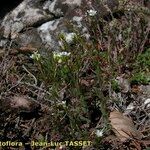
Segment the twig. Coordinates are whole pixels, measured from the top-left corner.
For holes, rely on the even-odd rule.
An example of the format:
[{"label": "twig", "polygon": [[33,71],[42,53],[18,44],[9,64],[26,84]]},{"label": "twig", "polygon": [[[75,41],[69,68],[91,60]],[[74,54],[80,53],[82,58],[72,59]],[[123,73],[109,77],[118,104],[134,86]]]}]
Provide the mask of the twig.
[{"label": "twig", "polygon": [[6,92],[0,94],[3,95],[4,93],[4,95],[10,91],[14,88],[18,86],[21,82],[25,75],[25,73],[18,81],[15,85],[8,89]]},{"label": "twig", "polygon": [[48,92],[48,91],[41,88],[35,85],[29,84],[31,83],[24,82],[20,82],[20,84],[25,84],[34,88],[42,91],[46,93],[51,96],[52,94]]},{"label": "twig", "polygon": [[24,65],[22,65],[23,69],[30,75],[33,77],[35,84],[34,82],[35,87],[37,84],[37,80],[35,76],[30,72],[28,70]]}]

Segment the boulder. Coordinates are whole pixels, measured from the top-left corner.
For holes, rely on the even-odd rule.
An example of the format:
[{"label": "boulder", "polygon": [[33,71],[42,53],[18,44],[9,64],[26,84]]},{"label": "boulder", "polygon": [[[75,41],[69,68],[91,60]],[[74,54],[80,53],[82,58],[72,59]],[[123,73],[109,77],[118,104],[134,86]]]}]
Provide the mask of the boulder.
[{"label": "boulder", "polygon": [[67,23],[72,23],[76,25],[76,27],[80,28],[83,33],[87,32],[84,22],[86,21],[84,19],[87,14],[87,10],[95,10],[98,16],[102,17],[106,16],[118,6],[118,0],[107,0],[103,2],[98,2],[95,0],[40,0],[23,0],[20,4],[11,11],[7,13],[1,21],[0,28],[0,37],[4,39],[8,39],[13,41],[21,47],[28,47],[38,48],[38,46],[43,45],[47,48],[54,50],[59,50],[59,41],[58,36],[62,33],[66,35],[71,34],[67,26]]}]

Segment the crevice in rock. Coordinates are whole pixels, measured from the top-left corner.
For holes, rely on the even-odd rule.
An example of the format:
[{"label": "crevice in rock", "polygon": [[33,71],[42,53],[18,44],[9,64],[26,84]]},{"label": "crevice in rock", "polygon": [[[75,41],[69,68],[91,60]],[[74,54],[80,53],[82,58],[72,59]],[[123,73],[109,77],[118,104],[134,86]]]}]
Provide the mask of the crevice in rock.
[{"label": "crevice in rock", "polygon": [[46,19],[40,20],[37,22],[36,22],[31,26],[29,26],[21,30],[19,33],[22,33],[26,31],[26,29],[27,31],[29,27],[29,29],[32,28],[39,28],[41,25],[50,21],[56,20],[61,18],[64,16],[54,16],[53,14],[53,17],[49,19]]}]

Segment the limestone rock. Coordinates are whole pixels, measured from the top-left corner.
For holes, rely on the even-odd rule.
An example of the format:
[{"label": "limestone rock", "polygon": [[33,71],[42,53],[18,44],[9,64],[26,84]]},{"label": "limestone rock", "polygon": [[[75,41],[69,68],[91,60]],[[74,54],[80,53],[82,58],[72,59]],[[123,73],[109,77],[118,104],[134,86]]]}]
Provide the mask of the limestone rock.
[{"label": "limestone rock", "polygon": [[[118,6],[117,0],[111,0],[97,3],[97,1],[95,0],[35,0],[37,1],[31,0],[23,0],[18,6],[11,11],[7,13],[1,21],[0,26],[0,36],[6,39],[10,39],[14,41],[19,45],[30,45],[30,47],[38,47],[40,43],[44,43],[45,47],[51,49],[55,50],[59,50],[59,42],[58,35],[62,33],[69,34],[70,34],[70,32],[66,24],[66,23],[70,22],[72,23],[81,30],[81,33],[85,33],[88,38],[88,36],[87,31],[84,23],[85,21],[84,19],[87,14],[87,10],[94,9],[96,10],[98,16],[103,17],[103,16],[107,16],[110,12],[111,11],[107,9],[113,9],[112,10]],[[107,3],[108,7],[105,7]]]}]

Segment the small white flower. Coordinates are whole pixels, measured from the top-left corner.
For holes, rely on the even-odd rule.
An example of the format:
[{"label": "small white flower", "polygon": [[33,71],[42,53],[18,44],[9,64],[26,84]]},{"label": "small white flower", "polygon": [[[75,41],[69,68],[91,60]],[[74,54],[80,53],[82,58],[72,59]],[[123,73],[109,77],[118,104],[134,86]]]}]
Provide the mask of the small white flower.
[{"label": "small white flower", "polygon": [[59,34],[61,35],[59,42],[58,42],[60,47],[61,47],[62,50],[65,50],[65,43],[64,42],[68,43],[66,44],[71,44],[75,41],[74,40],[77,36],[77,34],[73,32],[69,33],[63,33]]},{"label": "small white flower", "polygon": [[37,61],[41,58],[41,56],[38,52],[38,51],[35,52],[29,57]]},{"label": "small white flower", "polygon": [[69,33],[65,35],[65,39],[67,43],[71,43],[75,37],[76,35],[76,33]]},{"label": "small white flower", "polygon": [[61,52],[60,55],[63,56],[68,56],[72,53],[68,52]]},{"label": "small white flower", "polygon": [[123,37],[122,38],[122,34],[119,34],[118,36],[118,40],[121,41],[122,41]]},{"label": "small white flower", "polygon": [[129,11],[131,11],[131,8],[126,9]]},{"label": "small white flower", "polygon": [[90,9],[92,10],[87,10],[87,12],[89,15],[90,16],[95,16],[97,12],[98,11],[94,10]]},{"label": "small white flower", "polygon": [[61,101],[62,105],[66,105],[66,101],[62,101],[62,103]]},{"label": "small white flower", "polygon": [[53,58],[59,62],[57,63],[62,63],[64,57],[69,56],[70,56],[71,53],[69,52],[53,52]]},{"label": "small white flower", "polygon": [[103,135],[103,129],[101,130],[97,129],[95,133],[97,137],[102,137]]},{"label": "small white flower", "polygon": [[66,107],[66,101],[61,101],[60,103],[59,101],[57,105],[61,107]]},{"label": "small white flower", "polygon": [[55,58],[59,57],[68,56],[72,53],[69,52],[53,52],[53,57]]},{"label": "small white flower", "polygon": [[59,59],[58,60],[59,65],[61,62],[62,64],[62,59],[61,58]]}]

